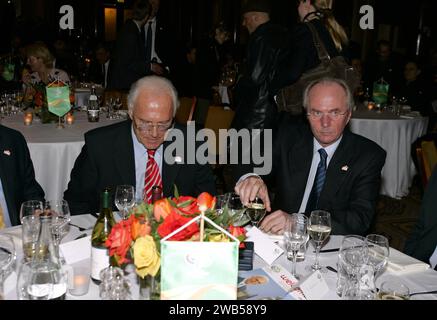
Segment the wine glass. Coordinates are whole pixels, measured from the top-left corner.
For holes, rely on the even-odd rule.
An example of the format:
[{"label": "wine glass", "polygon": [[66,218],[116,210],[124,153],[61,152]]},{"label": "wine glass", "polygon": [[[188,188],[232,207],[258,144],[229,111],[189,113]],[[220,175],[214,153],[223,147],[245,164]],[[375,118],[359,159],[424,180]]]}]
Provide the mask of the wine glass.
[{"label": "wine glass", "polygon": [[20,220],[22,223],[22,217],[30,215],[34,215],[38,216],[42,214],[43,210],[43,202],[38,200],[29,200],[24,202],[23,202],[20,209]]},{"label": "wine glass", "polygon": [[223,212],[226,206],[228,206],[228,205],[230,194],[225,194],[223,195],[218,195],[216,196],[215,209],[217,215],[221,215]]},{"label": "wine glass", "polygon": [[311,265],[310,270],[314,271],[318,270],[322,272],[327,272],[319,265],[319,254],[323,243],[328,237],[331,231],[331,220],[330,213],[326,211],[320,210],[315,210],[311,212],[309,220],[307,229],[310,236],[314,244],[316,250],[315,261],[313,265]]},{"label": "wine glass", "polygon": [[252,226],[257,227],[258,227],[259,223],[264,217],[266,213],[266,211],[265,206],[263,202],[260,198],[256,197],[255,200],[246,205],[246,214],[249,216]]},{"label": "wine glass", "polygon": [[368,249],[368,263],[374,267],[374,278],[376,278],[378,274],[386,265],[388,260],[389,254],[389,242],[387,238],[381,235],[375,234],[370,234],[366,236],[366,241]]},{"label": "wine glass", "polygon": [[54,237],[55,243],[58,246],[63,237],[68,233],[69,229],[69,224],[71,220],[70,209],[67,201],[62,199],[63,200],[50,200],[45,202],[44,215],[51,216],[51,231]]},{"label": "wine glass", "polygon": [[8,235],[4,234],[0,234],[0,300],[4,300],[4,281],[9,274],[12,270],[16,259],[16,253],[14,243],[12,237]]},{"label": "wine glass", "polygon": [[115,200],[115,204],[122,216],[123,220],[126,220],[128,217],[128,210],[132,208],[135,204],[135,191],[133,186],[129,185],[119,185],[116,187]]},{"label": "wine glass", "polygon": [[308,236],[307,226],[308,224],[308,218],[304,214],[294,213],[289,217],[287,217],[284,234],[284,243],[287,254],[287,259],[292,260],[292,265],[291,274],[299,281],[300,276],[296,274],[296,264],[297,254],[302,245],[306,243]]}]

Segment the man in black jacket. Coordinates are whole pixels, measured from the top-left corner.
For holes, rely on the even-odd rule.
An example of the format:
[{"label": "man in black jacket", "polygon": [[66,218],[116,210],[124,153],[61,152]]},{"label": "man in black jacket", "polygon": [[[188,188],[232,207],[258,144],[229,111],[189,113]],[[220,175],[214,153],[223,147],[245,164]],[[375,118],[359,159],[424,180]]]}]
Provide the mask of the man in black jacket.
[{"label": "man in black jacket", "polygon": [[[128,101],[130,120],[90,131],[85,134],[85,144],[74,165],[68,187],[64,194],[64,198],[69,202],[71,214],[96,213],[99,209],[99,194],[104,187],[111,187],[114,191],[117,185],[131,185],[136,187],[136,199],[151,200],[147,197],[152,186],[158,185],[162,187],[164,197],[173,196],[175,185],[181,195],[196,196],[205,191],[215,195],[215,179],[208,164],[202,165],[194,158],[192,162],[189,158],[196,155],[196,150],[191,150],[189,145],[192,141],[187,140],[186,128],[173,124],[178,105],[177,93],[170,81],[158,76],[148,76],[139,80],[133,85],[129,94]],[[176,132],[176,140],[183,148],[175,148],[175,143],[165,138],[169,135],[173,136]]]},{"label": "man in black jacket", "polygon": [[242,9],[243,17],[243,25],[248,29],[250,36],[248,44],[246,60],[243,75],[237,83],[235,91],[236,107],[236,112],[234,120],[233,127],[237,129],[245,128],[252,129],[268,129],[273,127],[276,120],[277,110],[273,97],[275,93],[271,91],[270,85],[277,72],[278,63],[281,59],[287,44],[286,38],[287,34],[285,29],[270,22],[270,3],[266,0],[249,0]]},{"label": "man in black jacket", "polygon": [[2,212],[0,215],[0,228],[7,227],[20,224],[19,217],[19,212],[22,202],[29,200],[44,200],[44,191],[35,179],[34,168],[25,139],[21,133],[12,129],[0,125],[0,205]]},{"label": "man in black jacket", "polygon": [[364,235],[368,232],[376,212],[376,202],[380,188],[381,170],[385,162],[386,152],[374,142],[345,130],[351,116],[353,101],[350,91],[344,81],[325,77],[310,84],[304,93],[304,104],[310,126],[284,123],[279,130],[273,155],[273,169],[272,173],[275,190],[274,202],[271,207],[267,187],[262,177],[245,175],[235,187],[235,191],[240,195],[242,202],[246,204],[258,196],[264,201],[267,210],[277,210],[265,218],[260,227],[267,232],[282,233],[288,214],[299,212],[308,214],[313,210],[319,209],[329,211],[331,215],[332,234],[359,234]]}]

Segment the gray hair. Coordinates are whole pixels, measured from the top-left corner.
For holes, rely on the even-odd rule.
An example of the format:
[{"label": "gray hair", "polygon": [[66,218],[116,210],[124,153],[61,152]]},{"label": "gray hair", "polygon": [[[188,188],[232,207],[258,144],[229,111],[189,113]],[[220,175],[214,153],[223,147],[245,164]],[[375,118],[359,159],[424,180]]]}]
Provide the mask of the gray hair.
[{"label": "gray hair", "polygon": [[349,112],[353,110],[354,102],[353,97],[349,88],[347,84],[344,80],[336,78],[328,77],[322,77],[324,78],[317,79],[308,84],[304,91],[303,96],[303,105],[306,111],[308,109],[309,103],[309,94],[313,87],[314,87],[319,84],[328,85],[333,84],[337,84],[341,87],[342,87],[346,95],[346,100]]},{"label": "gray hair", "polygon": [[151,75],[153,76],[147,76],[140,79],[133,84],[132,85],[128,95],[128,110],[129,114],[133,114],[134,104],[140,91],[144,89],[152,91],[157,91],[161,94],[167,94],[171,97],[172,101],[173,113],[173,118],[174,118],[179,107],[178,95],[177,91],[173,85],[168,79],[162,77]]}]

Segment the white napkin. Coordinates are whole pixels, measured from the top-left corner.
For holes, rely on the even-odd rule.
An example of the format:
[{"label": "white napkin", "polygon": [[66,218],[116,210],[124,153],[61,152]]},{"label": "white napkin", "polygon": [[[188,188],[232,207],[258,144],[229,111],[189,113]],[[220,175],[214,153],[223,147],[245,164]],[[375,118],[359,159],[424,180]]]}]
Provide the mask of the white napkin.
[{"label": "white napkin", "polygon": [[420,272],[426,270],[431,266],[423,262],[405,254],[395,249],[390,248],[390,253],[389,260],[387,266],[387,270],[392,273],[399,275],[414,272]]}]

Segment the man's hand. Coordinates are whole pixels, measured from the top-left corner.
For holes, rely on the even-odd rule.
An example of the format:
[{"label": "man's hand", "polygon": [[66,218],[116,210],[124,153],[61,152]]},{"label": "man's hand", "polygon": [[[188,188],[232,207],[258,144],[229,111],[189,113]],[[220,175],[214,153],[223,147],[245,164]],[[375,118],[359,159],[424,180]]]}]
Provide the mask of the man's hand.
[{"label": "man's hand", "polygon": [[289,215],[286,212],[279,210],[276,211],[266,216],[262,221],[260,227],[261,230],[267,233],[279,234],[283,234],[285,226],[287,220]]},{"label": "man's hand", "polygon": [[255,197],[259,197],[263,202],[267,211],[270,212],[271,210],[270,201],[268,193],[267,187],[262,179],[258,177],[251,176],[245,179],[237,184],[234,189],[236,193],[240,196],[241,201],[243,205],[247,205],[249,202],[254,201]]}]

